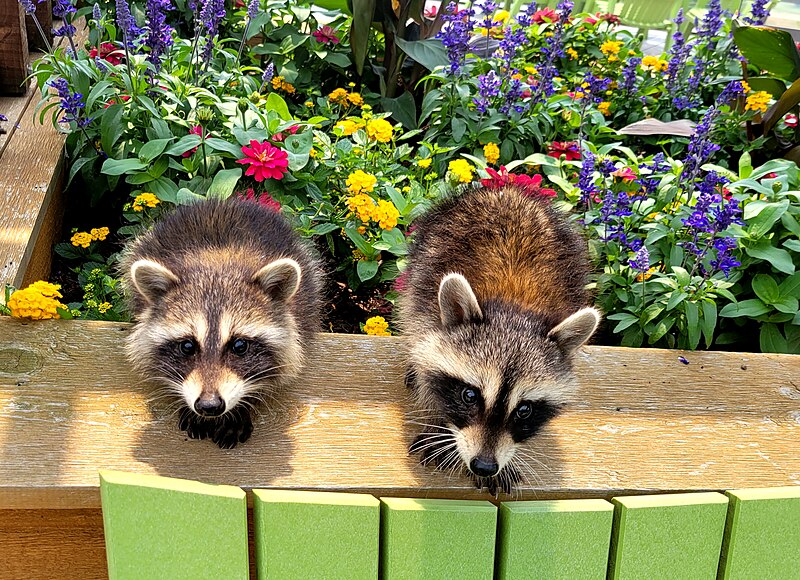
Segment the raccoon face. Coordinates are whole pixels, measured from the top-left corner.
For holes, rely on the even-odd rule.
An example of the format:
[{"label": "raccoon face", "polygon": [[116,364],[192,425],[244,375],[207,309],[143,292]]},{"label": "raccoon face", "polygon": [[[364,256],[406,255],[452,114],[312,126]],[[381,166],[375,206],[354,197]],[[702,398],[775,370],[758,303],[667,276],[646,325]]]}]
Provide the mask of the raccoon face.
[{"label": "raccoon face", "polygon": [[187,407],[201,417],[218,417],[230,411],[242,401],[254,401],[263,397],[264,386],[277,386],[298,372],[303,357],[296,325],[288,304],[298,289],[301,277],[300,267],[294,260],[283,258],[268,264],[253,274],[239,276],[235,270],[223,266],[217,271],[190,271],[180,276],[152,260],[138,260],[131,267],[130,278],[133,286],[147,304],[129,338],[129,355],[142,373],[167,384],[174,393],[184,400]]},{"label": "raccoon face", "polygon": [[[576,349],[589,339],[599,321],[599,314],[592,308],[582,309],[552,328],[541,318],[508,305],[489,301],[480,306],[467,280],[459,274],[450,274],[441,281],[439,292],[441,327],[423,337],[411,350],[411,372],[412,386],[422,407],[433,415],[444,431],[427,441],[443,461],[449,457],[449,466],[461,461],[476,478],[490,478],[490,488],[497,477],[506,488],[513,477],[502,472],[522,472],[526,466],[523,460],[514,456],[520,444],[535,435],[559,410],[575,391],[577,385],[571,371],[571,359]],[[415,445],[419,451],[426,443],[424,433]]]}]

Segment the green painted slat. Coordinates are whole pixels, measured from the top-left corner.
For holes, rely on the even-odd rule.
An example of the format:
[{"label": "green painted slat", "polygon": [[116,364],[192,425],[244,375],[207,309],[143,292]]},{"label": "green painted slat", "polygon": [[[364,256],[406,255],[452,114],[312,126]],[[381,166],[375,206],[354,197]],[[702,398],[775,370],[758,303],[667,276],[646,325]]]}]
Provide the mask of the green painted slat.
[{"label": "green painted slat", "polygon": [[516,580],[526,578],[539,578],[551,580],[604,580],[606,576],[614,508],[608,501],[588,499],[580,500],[525,501],[502,503],[499,516],[497,578],[501,580]]},{"label": "green painted slat", "polygon": [[246,496],[242,490],[234,486],[210,485],[197,482],[156,476],[100,471],[100,483],[109,578],[113,580],[182,580],[247,579],[249,575]]},{"label": "green painted slat", "polygon": [[751,489],[727,491],[730,500],[719,577],[723,580],[749,580],[755,578],[767,578],[771,580],[795,580],[800,578],[800,486],[765,489]]},{"label": "green painted slat", "polygon": [[494,553],[496,538],[497,508],[487,501],[381,498],[381,578],[388,580],[482,580],[492,578],[494,566]]},{"label": "green painted slat", "polygon": [[351,580],[374,580],[378,575],[380,520],[380,501],[369,495],[357,494],[276,490],[254,490],[254,533],[256,553],[256,567],[259,580],[284,580],[317,578]]},{"label": "green painted slat", "polygon": [[681,494],[621,497],[612,499],[615,506],[614,523],[609,568],[609,578],[616,580],[640,580],[644,578],[668,578],[672,580],[714,579],[718,567],[726,517],[728,499],[720,493],[688,493]]}]

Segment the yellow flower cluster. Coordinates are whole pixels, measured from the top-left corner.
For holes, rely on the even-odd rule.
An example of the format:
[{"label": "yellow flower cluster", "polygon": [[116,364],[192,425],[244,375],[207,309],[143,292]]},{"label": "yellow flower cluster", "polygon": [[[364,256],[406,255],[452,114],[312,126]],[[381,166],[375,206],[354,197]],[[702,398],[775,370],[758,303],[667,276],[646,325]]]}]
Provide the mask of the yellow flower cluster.
[{"label": "yellow flower cluster", "polygon": [[88,248],[93,239],[90,233],[84,232],[76,232],[71,238],[71,242],[73,246],[79,247]]},{"label": "yellow flower cluster", "polygon": [[494,164],[498,161],[500,154],[500,150],[496,143],[490,142],[485,145],[483,149],[485,160],[490,164]]},{"label": "yellow flower cluster", "polygon": [[357,170],[349,175],[346,181],[349,192],[355,195],[360,193],[373,191],[377,181],[377,177],[361,170]]},{"label": "yellow flower cluster", "polygon": [[417,161],[417,165],[422,168],[424,169],[429,168],[432,162],[432,158],[428,157],[429,158],[424,158]]},{"label": "yellow flower cluster", "polygon": [[742,89],[745,93],[749,93],[752,90],[750,86],[746,81],[742,80],[740,82]]},{"label": "yellow flower cluster", "polygon": [[642,57],[641,65],[643,69],[658,72],[662,72],[667,70],[669,64],[667,60],[659,59],[658,57],[650,55]]},{"label": "yellow flower cluster", "polygon": [[142,212],[146,208],[154,208],[162,202],[152,193],[142,193],[135,198],[133,202],[133,207],[134,211],[138,212]]},{"label": "yellow flower cluster", "polygon": [[391,201],[379,200],[376,207],[372,210],[372,220],[378,223],[380,228],[388,231],[393,229],[397,224],[400,213]]},{"label": "yellow flower cluster", "polygon": [[274,90],[281,90],[291,95],[295,93],[296,91],[295,87],[290,83],[286,82],[284,76],[276,76],[272,79],[271,83]]},{"label": "yellow flower cluster", "polygon": [[90,230],[90,234],[93,239],[99,241],[104,241],[110,232],[108,227],[103,227],[101,228],[94,228]]},{"label": "yellow flower cluster", "polygon": [[105,313],[110,309],[111,309],[113,305],[111,303],[107,302],[103,302],[99,304],[97,308],[100,313]]},{"label": "yellow flower cluster", "polygon": [[600,49],[601,52],[606,55],[617,55],[620,51],[623,41],[617,41],[607,40],[601,44]]},{"label": "yellow flower cluster", "polygon": [[391,334],[388,330],[388,324],[384,318],[380,316],[374,316],[367,320],[364,325],[364,332],[369,335],[376,336],[391,336]]},{"label": "yellow flower cluster", "polygon": [[339,121],[334,127],[334,129],[339,131],[345,136],[350,136],[358,130],[364,127],[366,123],[362,119],[358,118],[349,118]]},{"label": "yellow flower cluster", "polygon": [[574,49],[570,47],[565,50],[566,54],[568,55],[571,60],[573,60],[577,59],[579,55],[578,54]]},{"label": "yellow flower cluster", "polygon": [[354,92],[347,93],[347,100],[351,103],[356,106],[362,106],[364,103],[363,97],[358,93]]},{"label": "yellow flower cluster", "polygon": [[335,104],[339,104],[343,105],[347,103],[348,90],[341,88],[337,88],[331,92],[328,96],[329,101]]},{"label": "yellow flower cluster", "polygon": [[772,97],[767,91],[757,91],[747,97],[746,102],[745,110],[750,110],[762,112],[767,112],[768,104]]},{"label": "yellow flower cluster", "polygon": [[[384,230],[391,230],[397,225],[397,221],[399,217],[399,212],[391,201],[381,200],[376,203],[370,196],[364,193],[359,193],[347,199],[348,208],[354,214],[365,224],[371,220]],[[367,231],[359,229],[360,233]]]},{"label": "yellow flower cluster", "polygon": [[370,221],[375,204],[374,200],[368,195],[364,193],[360,193],[346,199],[349,210],[357,216],[364,224]]},{"label": "yellow flower cluster", "polygon": [[60,318],[56,308],[68,308],[57,299],[63,297],[59,291],[60,286],[43,281],[37,281],[24,289],[15,291],[8,300],[7,306],[11,311],[11,315],[18,318],[25,318],[37,320]]},{"label": "yellow flower cluster", "polygon": [[609,116],[610,114],[610,109],[611,103],[606,101],[605,101],[598,104],[598,110],[605,116]]},{"label": "yellow flower cluster", "polygon": [[384,119],[371,119],[366,125],[367,136],[371,139],[383,143],[389,143],[392,139],[393,127],[389,122]]},{"label": "yellow flower cluster", "polygon": [[640,273],[636,276],[635,281],[640,282],[645,281],[652,277],[653,274],[659,270],[659,266],[654,266],[649,268],[647,272]]},{"label": "yellow flower cluster", "polygon": [[473,179],[474,168],[464,159],[458,159],[449,162],[448,167],[449,172],[453,174],[461,183],[470,183]]}]

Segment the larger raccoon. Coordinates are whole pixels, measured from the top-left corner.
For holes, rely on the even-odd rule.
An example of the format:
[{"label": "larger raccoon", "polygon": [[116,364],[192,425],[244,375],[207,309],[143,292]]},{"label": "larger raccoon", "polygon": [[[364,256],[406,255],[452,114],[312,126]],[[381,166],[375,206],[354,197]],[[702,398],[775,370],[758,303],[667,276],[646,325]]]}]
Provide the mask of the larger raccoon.
[{"label": "larger raccoon", "polygon": [[591,337],[600,320],[599,312],[586,306],[589,298],[585,288],[589,271],[584,241],[546,199],[530,196],[528,192],[509,186],[500,189],[478,188],[446,200],[418,220],[399,310],[400,325],[409,349],[407,381],[426,420],[426,427],[409,449],[422,454],[423,463],[434,463],[443,468],[465,465],[479,487],[510,492],[519,479],[522,463],[514,454],[520,444],[534,435],[570,398],[577,386],[571,370],[574,352]]},{"label": "larger raccoon", "polygon": [[253,431],[250,409],[300,374],[308,344],[319,325],[321,276],[317,261],[281,215],[252,201],[208,201],[180,207],[133,241],[125,250],[121,264],[124,288],[136,323],[126,346],[130,360],[144,376],[164,383],[184,402],[178,426],[192,438],[210,438],[222,448],[230,448],[247,440]]}]

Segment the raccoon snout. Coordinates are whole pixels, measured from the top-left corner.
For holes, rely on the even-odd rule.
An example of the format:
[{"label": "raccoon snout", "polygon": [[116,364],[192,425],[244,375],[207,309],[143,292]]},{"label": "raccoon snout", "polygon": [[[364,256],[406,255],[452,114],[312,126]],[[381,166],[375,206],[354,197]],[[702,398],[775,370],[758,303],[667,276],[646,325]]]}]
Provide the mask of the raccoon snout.
[{"label": "raccoon snout", "polygon": [[199,415],[207,417],[216,417],[221,415],[225,412],[226,406],[225,401],[217,394],[207,396],[205,397],[201,396],[194,402],[194,409]]},{"label": "raccoon snout", "polygon": [[499,466],[495,458],[478,456],[471,460],[469,467],[474,474],[481,477],[494,477],[499,471]]}]

